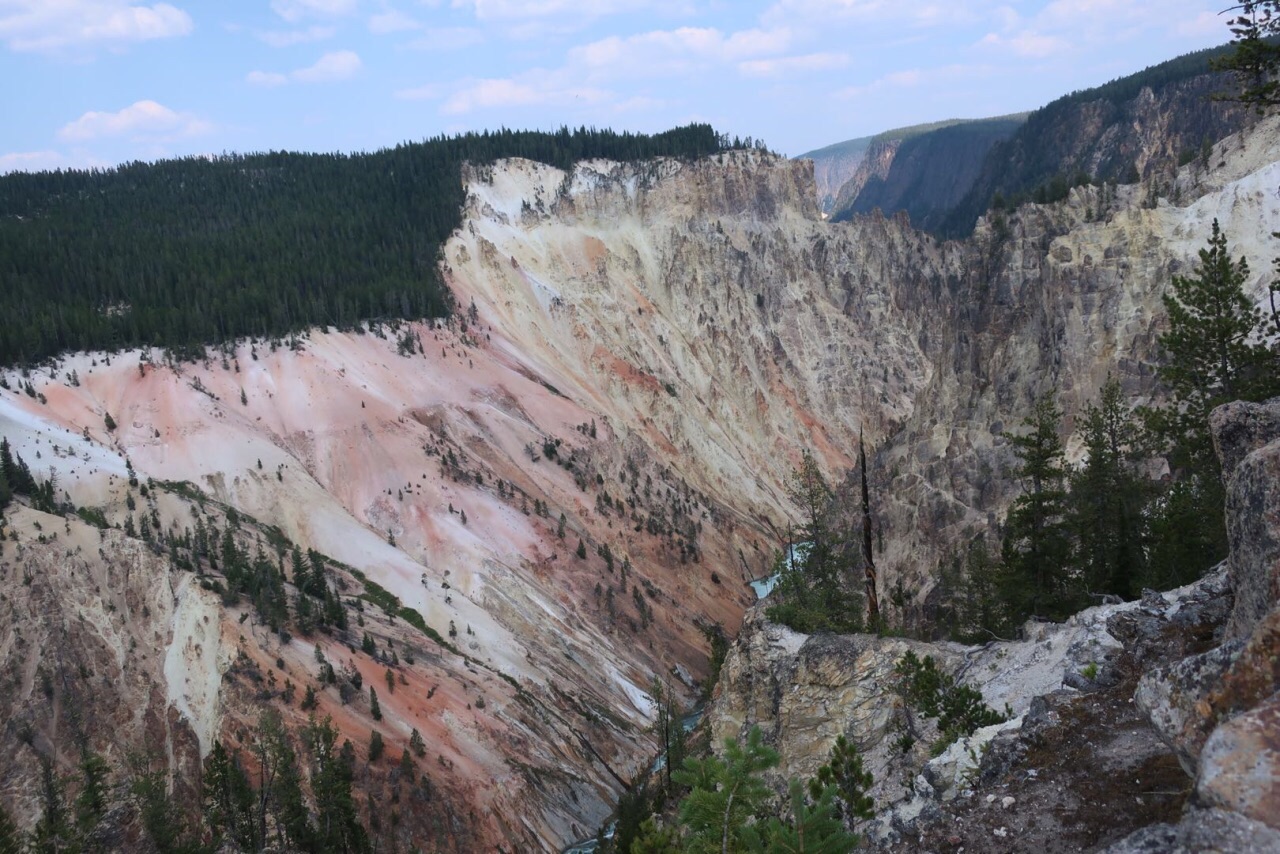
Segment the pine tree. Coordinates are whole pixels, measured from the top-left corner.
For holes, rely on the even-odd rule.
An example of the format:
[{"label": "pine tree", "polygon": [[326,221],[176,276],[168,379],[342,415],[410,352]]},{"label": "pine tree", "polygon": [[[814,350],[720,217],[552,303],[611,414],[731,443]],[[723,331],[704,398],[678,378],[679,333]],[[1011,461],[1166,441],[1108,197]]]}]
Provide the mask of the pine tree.
[{"label": "pine tree", "polygon": [[744,850],[751,836],[749,821],[771,793],[760,777],[762,772],[777,765],[779,757],[776,751],[764,744],[760,728],[756,726],[750,731],[745,746],[731,738],[725,739],[725,754],[723,759],[713,754],[704,759],[686,758],[683,769],[673,774],[673,780],[692,789],[679,806],[680,821],[686,829],[685,850],[689,854],[713,854],[717,852]]},{"label": "pine tree", "polygon": [[587,558],[587,550],[584,541],[580,538],[575,554],[579,560]]},{"label": "pine tree", "polygon": [[[1199,251],[1199,263],[1190,277],[1175,276],[1164,301],[1169,317],[1169,331],[1159,338],[1165,360],[1157,366],[1158,377],[1170,388],[1170,405],[1145,412],[1149,427],[1164,443],[1176,487],[1158,503],[1152,521],[1153,533],[1161,528],[1175,539],[1162,546],[1186,545],[1159,558],[1163,566],[1151,569],[1154,576],[1187,576],[1188,571],[1177,567],[1179,561],[1195,561],[1190,570],[1197,575],[1226,555],[1225,502],[1220,466],[1214,448],[1207,418],[1214,407],[1237,399],[1258,400],[1280,392],[1280,356],[1258,340],[1266,334],[1262,315],[1244,291],[1250,273],[1246,260],[1232,261],[1225,236],[1215,219],[1208,246]],[[1175,528],[1189,522],[1194,529],[1181,532]]]},{"label": "pine tree", "polygon": [[372,729],[371,734],[369,750],[369,762],[377,762],[383,755],[385,750],[385,746],[383,738],[380,732]]},{"label": "pine tree", "polygon": [[1233,52],[1213,62],[1214,70],[1235,72],[1243,89],[1239,95],[1217,96],[1225,100],[1238,101],[1253,106],[1259,114],[1280,103],[1280,84],[1275,77],[1280,68],[1280,45],[1275,44],[1275,36],[1280,35],[1280,0],[1243,0],[1227,8],[1240,14],[1228,22],[1232,37]]},{"label": "pine tree", "polygon": [[1137,595],[1139,582],[1145,573],[1146,509],[1150,491],[1146,480],[1137,473],[1135,466],[1141,456],[1138,426],[1126,407],[1119,382],[1110,376],[1102,389],[1099,404],[1086,406],[1081,415],[1079,433],[1087,453],[1082,468],[1073,474],[1068,502],[1071,529],[1077,544],[1077,558],[1087,590],[1094,593],[1110,593],[1128,600]]},{"label": "pine tree", "polygon": [[1061,413],[1050,396],[1044,396],[1035,404],[1032,414],[1022,422],[1028,432],[1022,435],[1006,434],[1020,462],[1016,474],[1024,483],[1024,493],[1015,501],[1007,519],[1002,560],[1004,568],[1003,596],[1016,621],[1031,615],[1064,616],[1072,611],[1073,605],[1066,596],[1070,554],[1070,544],[1064,519],[1066,493],[1064,489],[1065,465],[1063,446],[1058,435]]},{"label": "pine tree", "polygon": [[86,749],[81,753],[80,778],[81,787],[76,799],[76,818],[78,827],[82,833],[92,830],[106,812],[108,805],[107,778],[110,768],[101,756]]},{"label": "pine tree", "polygon": [[1207,419],[1212,408],[1237,399],[1261,400],[1280,389],[1275,359],[1269,350],[1254,338],[1264,332],[1262,314],[1243,290],[1250,277],[1246,259],[1231,260],[1226,237],[1215,219],[1208,247],[1199,250],[1199,263],[1191,277],[1174,276],[1171,293],[1162,297],[1169,317],[1169,330],[1158,339],[1166,357],[1158,367],[1158,377],[1169,387],[1174,403],[1161,424],[1173,444],[1173,464],[1180,469],[1199,469],[1214,457]]},{"label": "pine tree", "polygon": [[778,572],[781,576],[774,595],[781,601],[767,609],[769,618],[806,634],[818,631],[853,632],[862,628],[862,602],[855,570],[857,546],[834,529],[831,517],[834,494],[813,455],[805,451],[788,484],[788,496],[800,512],[800,525],[788,547],[792,560],[780,555]]},{"label": "pine tree", "polygon": [[370,707],[371,715],[375,721],[379,721],[382,719],[382,715],[376,691],[371,685],[370,688]]},{"label": "pine tree", "polygon": [[847,854],[857,845],[858,837],[847,832],[835,813],[835,786],[824,787],[808,802],[805,796],[805,788],[796,779],[789,783],[790,821],[784,821],[777,817],[771,817],[763,823],[763,834],[752,828],[747,831],[756,838],[749,843],[753,849],[771,854]]},{"label": "pine tree", "polygon": [[248,780],[238,762],[229,754],[218,739],[204,762],[201,779],[204,816],[215,842],[225,839],[240,847],[248,847],[253,845],[252,829],[253,795]]},{"label": "pine tree", "polygon": [[864,769],[862,758],[856,747],[841,733],[831,749],[828,762],[819,768],[814,778],[809,781],[809,795],[816,804],[824,794],[829,788],[838,807],[838,814],[851,819],[871,819],[874,815],[874,801],[867,794],[874,782],[871,774]]},{"label": "pine tree", "polygon": [[329,717],[318,723],[313,717],[309,722],[304,734],[312,756],[313,764],[311,787],[315,799],[317,820],[316,841],[319,847],[331,851],[364,852],[370,850],[366,832],[359,822],[352,793],[354,751],[349,742],[345,742],[341,751],[336,750],[337,731]]},{"label": "pine tree", "polygon": [[0,854],[22,854],[25,847],[25,841],[24,836],[2,805],[0,805]]},{"label": "pine tree", "polygon": [[59,852],[68,850],[74,841],[74,834],[70,825],[66,807],[63,783],[56,774],[52,761],[42,758],[41,763],[40,801],[41,814],[31,834],[32,849],[40,854],[47,852]]}]

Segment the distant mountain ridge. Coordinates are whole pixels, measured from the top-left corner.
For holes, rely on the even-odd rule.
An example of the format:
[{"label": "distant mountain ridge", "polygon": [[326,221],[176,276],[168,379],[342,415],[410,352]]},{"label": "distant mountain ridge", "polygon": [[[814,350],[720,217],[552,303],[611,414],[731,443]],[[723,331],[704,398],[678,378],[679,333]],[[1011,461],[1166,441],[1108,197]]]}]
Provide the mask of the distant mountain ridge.
[{"label": "distant mountain ridge", "polygon": [[[867,136],[836,143],[798,155],[795,159],[813,160],[820,207],[824,213],[829,214],[840,208],[842,199],[847,207],[870,175],[859,177],[868,160],[884,159],[887,151],[890,159],[898,144],[908,139],[953,126],[988,120],[949,119],[940,121],[898,128]],[[870,174],[876,174],[877,170],[873,166]]]},{"label": "distant mountain ridge", "polygon": [[905,210],[917,226],[929,230],[938,212],[947,210],[960,202],[978,177],[989,153],[996,144],[1010,138],[1024,123],[1028,113],[945,125],[896,141],[895,150],[881,173],[870,175],[862,186],[841,191],[836,219],[846,218],[853,213],[866,213],[878,208],[887,211]]},{"label": "distant mountain ridge", "polygon": [[[905,210],[914,225],[942,237],[961,237],[971,233],[977,220],[992,206],[1062,197],[1072,184],[1088,180],[1128,183],[1159,180],[1207,146],[1243,128],[1250,120],[1241,107],[1211,98],[1228,87],[1224,74],[1212,72],[1211,61],[1229,48],[1219,47],[1188,54],[1096,87],[1068,94],[1031,113],[967,122],[943,121],[911,135],[895,130],[870,138],[859,165],[826,211],[837,222],[878,208],[888,216]],[[849,142],[814,151],[816,173],[820,155]]]}]

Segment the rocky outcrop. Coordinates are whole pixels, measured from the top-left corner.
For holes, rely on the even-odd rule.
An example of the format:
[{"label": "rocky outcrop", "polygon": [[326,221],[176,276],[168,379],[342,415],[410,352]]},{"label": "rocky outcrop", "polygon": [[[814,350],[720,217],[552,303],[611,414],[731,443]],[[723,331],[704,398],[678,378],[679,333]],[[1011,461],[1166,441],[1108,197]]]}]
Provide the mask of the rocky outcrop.
[{"label": "rocky outcrop", "polygon": [[1223,854],[1247,854],[1280,850],[1280,833],[1264,824],[1250,819],[1238,813],[1216,809],[1196,809],[1190,811],[1176,824],[1156,824],[1142,830],[1107,848],[1107,854],[1199,854],[1208,850]]},{"label": "rocky outcrop", "polygon": [[1201,751],[1196,786],[1197,799],[1203,804],[1233,811],[1280,829],[1280,697],[1274,697],[1222,723],[1214,731]]},{"label": "rocky outcrop", "polygon": [[[0,700],[0,742],[6,758],[0,765],[0,788],[20,823],[41,813],[39,798],[41,765],[48,762],[58,776],[70,776],[79,765],[82,750],[94,751],[104,759],[113,786],[131,767],[162,771],[173,781],[173,797],[184,809],[197,805],[200,757],[212,746],[204,741],[222,722],[218,685],[230,662],[216,595],[201,588],[192,575],[170,568],[167,558],[117,531],[102,531],[77,519],[72,521],[23,508],[13,508],[0,523],[0,578],[0,672],[5,674]],[[129,810],[113,810],[94,831],[106,850],[135,850],[143,844],[135,814]],[[174,658],[207,665],[174,672],[168,664]]]},{"label": "rocky outcrop", "polygon": [[[754,611],[726,660],[718,692],[707,715],[715,743],[726,737],[741,738],[756,724],[782,755],[782,764],[771,780],[780,792],[787,777],[807,778],[822,762],[838,734],[857,744],[876,782],[877,818],[860,829],[879,847],[897,851],[952,849],[961,843],[985,850],[1073,851],[1109,844],[1145,824],[1176,819],[1185,797],[1184,771],[1132,701],[1139,677],[1152,667],[1179,659],[1212,643],[1231,606],[1225,567],[1190,586],[1133,602],[1087,609],[1061,625],[1028,623],[1025,640],[971,647],[866,636],[803,636],[769,623]],[[1010,714],[1007,722],[980,729],[933,755],[937,729],[913,713],[896,690],[895,666],[907,650],[934,657],[942,669],[981,691],[987,705]]]},{"label": "rocky outcrop", "polygon": [[[949,281],[944,298],[920,304],[933,320],[922,332],[921,348],[934,370],[904,425],[877,454],[886,553],[876,561],[888,586],[900,583],[917,596],[907,602],[907,622],[927,622],[939,562],[999,520],[1019,488],[1011,474],[1016,463],[1002,432],[1015,431],[1037,396],[1051,393],[1064,411],[1064,430],[1073,432],[1081,407],[1094,402],[1108,374],[1118,379],[1131,401],[1158,402],[1161,392],[1154,379],[1164,315],[1161,300],[1173,275],[1188,273],[1216,218],[1230,238],[1231,253],[1262,262],[1274,253],[1268,232],[1280,229],[1280,210],[1268,202],[1280,177],[1280,124],[1269,120],[1214,147],[1213,159],[1222,166],[1204,174],[1192,163],[1177,174],[1178,205],[1162,200],[1154,210],[1142,207],[1139,187],[1121,187],[1105,199],[1098,188],[1077,189],[1059,205],[1026,205],[1014,215],[981,222],[959,268],[967,272]],[[1263,300],[1268,277],[1258,274],[1247,285],[1252,298]],[[1079,446],[1069,442],[1068,455],[1078,455]]]},{"label": "rocky outcrop", "polygon": [[1280,400],[1264,404],[1233,403],[1215,410],[1210,420],[1227,484],[1227,517],[1231,551],[1228,566],[1234,604],[1225,628],[1226,642],[1215,649],[1153,673],[1144,679],[1136,697],[1162,736],[1174,747],[1184,768],[1195,780],[1196,802],[1211,812],[1191,812],[1178,827],[1152,829],[1114,849],[1121,852],[1149,850],[1161,840],[1191,849],[1195,843],[1225,851],[1271,850],[1280,846],[1280,698],[1280,547]]},{"label": "rocky outcrop", "polygon": [[838,189],[832,203],[833,219],[848,219],[848,213],[854,203],[867,185],[874,181],[883,181],[889,174],[898,150],[903,143],[903,137],[890,133],[873,139],[857,168]]},{"label": "rocky outcrop", "polygon": [[[379,607],[358,612],[379,650],[414,648],[414,662],[397,664],[405,681],[381,698],[389,755],[398,756],[416,727],[427,742],[433,814],[461,847],[547,848],[590,833],[653,751],[651,681],[673,673],[676,692],[691,699],[708,664],[704,627],[717,622],[733,633],[751,598],[744,580],[764,574],[792,513],[783,484],[804,449],[836,480],[849,468],[860,432],[877,448],[877,518],[883,522],[882,585],[905,592],[903,621],[925,617],[937,560],[996,518],[1012,496],[1001,430],[1012,428],[1037,395],[1056,385],[1070,418],[1112,371],[1135,398],[1150,397],[1158,300],[1171,273],[1187,269],[1215,216],[1249,257],[1269,257],[1278,146],[1274,121],[1214,149],[1212,169],[1179,173],[1180,203],[1143,208],[1136,190],[1078,190],[1060,205],[1030,206],[1002,223],[983,223],[974,242],[940,243],[911,229],[903,218],[861,217],[847,224],[823,223],[813,198],[812,167],[759,152],[736,152],[696,162],[583,163],[568,171],[512,160],[468,171],[465,225],[444,246],[442,270],[464,308],[453,323],[315,331],[287,346],[245,341],[201,363],[164,365],[160,353],[75,354],[25,375],[8,369],[0,396],[0,430],[43,476],[50,469],[77,506],[97,508],[123,530],[139,493],[124,486],[127,466],[160,484],[155,531],[185,530],[193,505],[230,526],[228,508],[263,525],[249,545],[272,555],[283,538],[336,559],[347,601],[366,589],[355,572],[397,597],[457,651]],[[234,601],[213,615],[171,605],[135,625],[155,669],[154,717],[181,721],[174,763],[188,768],[211,737],[246,733],[265,704],[283,699],[281,682],[315,683],[315,648],[375,684],[387,674],[381,661],[361,652],[359,634],[284,639]],[[850,657],[883,679],[908,643],[778,638],[758,650],[728,668],[753,699],[721,717],[721,734],[763,717],[807,734],[796,773],[819,761],[838,732],[875,731],[883,786],[908,787],[892,770],[893,713],[866,705],[876,685],[844,664]],[[1089,692],[1109,682],[1121,645],[1099,610],[1062,629],[1036,628],[1027,643],[934,651],[955,672],[1019,714],[1066,679]],[[374,724],[368,709],[319,684],[320,705],[354,744],[365,745]],[[17,642],[46,612],[23,604],[6,661],[30,675],[39,656]],[[19,544],[46,564],[64,553],[48,541],[61,519],[22,531]],[[31,768],[5,795],[30,827]],[[945,792],[969,773],[956,755],[932,777]],[[820,715],[785,694],[791,679],[808,686],[807,703],[839,695]],[[391,771],[372,766],[365,789],[392,797]],[[85,602],[85,620],[112,623],[108,602]],[[603,556],[629,558],[627,586]],[[144,702],[136,685],[118,706]],[[400,843],[414,838],[402,814]]]},{"label": "rocky outcrop", "polygon": [[1230,565],[1236,603],[1227,629],[1231,638],[1248,638],[1262,618],[1280,602],[1280,399],[1265,405],[1231,404],[1214,411],[1211,421],[1217,446],[1223,463],[1223,475],[1227,488],[1228,537],[1231,550]]},{"label": "rocky outcrop", "polygon": [[1204,701],[1238,656],[1241,644],[1228,643],[1208,652],[1179,661],[1167,667],[1157,669],[1142,679],[1134,696],[1135,703],[1149,717],[1154,728],[1165,738],[1188,774],[1194,776],[1198,767],[1198,757],[1212,728],[1213,716]]},{"label": "rocky outcrop", "polygon": [[713,744],[721,744],[725,738],[742,739],[752,727],[759,726],[767,741],[779,751],[782,763],[769,776],[780,792],[789,778],[807,779],[825,762],[838,736],[844,735],[857,745],[876,784],[871,794],[880,802],[894,803],[908,796],[912,774],[902,774],[927,756],[925,744],[917,745],[909,756],[894,742],[907,731],[907,708],[890,687],[897,681],[893,670],[907,651],[934,655],[945,670],[954,670],[962,662],[963,647],[939,648],[915,641],[862,635],[836,636],[805,636],[767,621],[758,610],[749,617],[722,667],[717,695],[707,714]]},{"label": "rocky outcrop", "polygon": [[[1237,105],[1211,98],[1231,86],[1225,75],[1208,73],[1209,57],[1203,52],[1171,61],[1097,88],[1067,95],[1032,113],[1013,137],[993,147],[972,186],[942,223],[942,232],[950,236],[968,235],[997,192],[1008,198],[1029,194],[1056,178],[1062,182],[1082,173],[1100,181],[1167,183],[1187,157],[1201,152],[1205,141],[1215,142],[1243,129],[1252,119],[1250,112]],[[1200,169],[1208,169],[1212,164],[1209,157],[1201,158]]]},{"label": "rocky outcrop", "polygon": [[907,213],[914,227],[931,233],[938,228],[952,208],[959,203],[975,182],[992,147],[1013,135],[1025,119],[1024,115],[965,122],[935,130],[903,140],[892,155],[890,166],[879,174],[867,175],[860,188],[852,182],[841,190],[841,199],[858,190],[844,207],[838,208],[832,219],[842,220],[878,209],[889,215],[902,211]]},{"label": "rocky outcrop", "polygon": [[814,162],[814,176],[819,206],[824,214],[829,215],[834,212],[837,196],[844,185],[856,172],[864,159],[868,148],[873,141],[874,137],[863,137],[831,145],[798,155],[796,159],[806,159]]}]

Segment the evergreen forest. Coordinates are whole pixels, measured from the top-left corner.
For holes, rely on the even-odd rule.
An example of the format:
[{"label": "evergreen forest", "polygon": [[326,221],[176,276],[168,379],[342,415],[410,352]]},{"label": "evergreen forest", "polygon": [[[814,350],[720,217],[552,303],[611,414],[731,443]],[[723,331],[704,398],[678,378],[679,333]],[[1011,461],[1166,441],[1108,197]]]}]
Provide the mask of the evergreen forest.
[{"label": "evergreen forest", "polygon": [[183,358],[198,355],[203,346],[243,337],[281,337],[315,325],[347,329],[366,319],[445,317],[453,308],[437,264],[442,244],[460,223],[464,195],[461,166],[517,156],[564,168],[590,157],[632,161],[664,156],[690,159],[753,144],[720,136],[707,124],[693,124],[654,135],[582,128],[545,132],[504,130],[435,138],[372,153],[344,154],[259,153],[132,163],[105,170],[16,173],[0,177],[0,338],[0,364],[33,364],[67,351],[160,346]]}]

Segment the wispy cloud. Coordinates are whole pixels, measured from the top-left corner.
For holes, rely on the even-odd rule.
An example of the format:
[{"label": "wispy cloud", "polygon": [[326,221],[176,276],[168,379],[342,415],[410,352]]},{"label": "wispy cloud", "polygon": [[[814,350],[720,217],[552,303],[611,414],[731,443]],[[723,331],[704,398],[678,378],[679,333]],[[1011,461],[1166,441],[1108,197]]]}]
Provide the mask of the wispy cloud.
[{"label": "wispy cloud", "polygon": [[212,123],[191,113],[175,111],[153,100],[141,100],[116,112],[89,111],[60,129],[57,135],[63,141],[80,142],[109,137],[126,137],[136,142],[159,143],[201,135],[214,129]]},{"label": "wispy cloud", "polygon": [[684,27],[672,30],[657,30],[625,37],[612,36],[572,49],[569,53],[569,65],[576,66],[596,78],[630,78],[687,73],[701,66],[730,63],[782,53],[791,45],[792,32],[785,28],[768,30],[752,29],[727,34],[715,28]]},{"label": "wispy cloud", "polygon": [[272,0],[271,7],[274,12],[286,21],[297,22],[309,17],[335,18],[352,14],[357,10],[358,4],[357,0]]},{"label": "wispy cloud", "polygon": [[484,21],[497,21],[568,16],[589,19],[633,11],[666,12],[688,11],[692,4],[688,2],[673,2],[669,0],[593,0],[587,3],[580,0],[453,0],[452,6],[456,9],[471,8],[477,19]]},{"label": "wispy cloud", "polygon": [[506,79],[478,80],[452,95],[441,107],[441,112],[447,115],[462,114],[485,108],[512,108],[555,105],[562,106],[576,102],[584,105],[597,104],[611,99],[611,93],[588,87],[571,87],[561,88],[537,86]]},{"label": "wispy cloud", "polygon": [[[845,61],[842,55],[822,54],[789,57],[781,56],[793,42],[793,34],[786,28],[742,30],[728,33],[715,28],[684,27],[668,30],[656,30],[625,36],[611,36],[569,49],[562,67],[551,69],[531,69],[501,78],[469,78],[444,84],[437,82],[396,91],[396,97],[407,100],[441,100],[440,112],[449,116],[483,110],[537,106],[589,106],[625,110],[651,109],[659,101],[646,92],[616,92],[612,87],[613,82],[692,73],[704,69],[713,74],[738,67],[744,74],[767,75],[838,66]],[[775,65],[748,65],[773,59]]]},{"label": "wispy cloud", "polygon": [[184,11],[167,3],[148,5],[131,5],[121,0],[4,0],[0,5],[0,38],[12,51],[56,53],[102,47],[117,50],[134,43],[186,35],[193,30],[192,18]]},{"label": "wispy cloud", "polygon": [[417,20],[398,10],[390,9],[374,15],[368,20],[368,30],[375,35],[382,35],[415,30],[422,26]]},{"label": "wispy cloud", "polygon": [[32,152],[17,152],[0,154],[0,174],[6,174],[10,172],[28,172],[51,171],[57,169],[71,169],[104,168],[110,166],[110,162],[78,150],[69,154],[54,150],[44,150]]},{"label": "wispy cloud", "polygon": [[835,97],[846,99],[852,99],[885,90],[908,89],[941,81],[954,81],[992,76],[997,70],[992,66],[984,64],[952,64],[943,67],[905,69],[886,74],[867,84],[847,87],[834,93]]},{"label": "wispy cloud", "polygon": [[980,19],[997,5],[993,0],[948,0],[944,2],[924,2],[904,3],[899,0],[778,0],[761,15],[761,20],[767,24],[806,22],[817,22],[826,26],[848,22],[885,22],[900,26],[942,26]]},{"label": "wispy cloud", "polygon": [[259,31],[254,34],[256,38],[272,47],[283,48],[301,44],[325,40],[333,37],[337,31],[335,26],[313,25],[303,29],[276,31]]},{"label": "wispy cloud", "polygon": [[1008,7],[1001,8],[995,22],[997,26],[977,42],[980,48],[1005,52],[1027,59],[1042,59],[1142,39],[1150,39],[1154,30],[1184,36],[1202,36],[1215,32],[1225,33],[1221,19],[1203,10],[1203,0],[1053,0],[1033,15],[1025,16]]},{"label": "wispy cloud", "polygon": [[744,75],[756,77],[774,77],[833,70],[845,67],[849,62],[849,55],[841,52],[819,52],[802,55],[748,60],[738,63],[738,70]]},{"label": "wispy cloud", "polygon": [[449,27],[445,28],[422,28],[407,45],[411,49],[436,51],[457,50],[482,44],[485,40],[484,33],[479,28],[467,27]]},{"label": "wispy cloud", "polygon": [[324,54],[314,65],[293,70],[287,73],[276,72],[252,71],[246,75],[246,82],[258,86],[270,87],[283,85],[290,82],[309,83],[320,83],[337,82],[353,78],[364,66],[358,54],[349,50],[342,50]]}]

